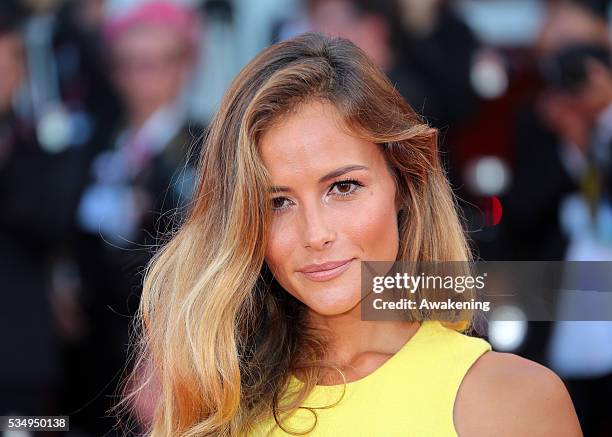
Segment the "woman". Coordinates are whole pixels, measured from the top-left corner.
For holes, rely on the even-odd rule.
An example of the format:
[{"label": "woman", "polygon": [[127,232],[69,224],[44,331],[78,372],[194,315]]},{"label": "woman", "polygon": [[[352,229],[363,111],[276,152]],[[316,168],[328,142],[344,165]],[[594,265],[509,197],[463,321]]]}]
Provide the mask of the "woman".
[{"label": "woman", "polygon": [[[94,436],[106,434],[114,423],[98,419],[109,407],[108,397],[116,388],[114,377],[125,363],[129,321],[125,314],[133,314],[139,298],[140,272],[149,262],[157,231],[170,225],[170,217],[176,208],[184,205],[191,195],[193,162],[189,157],[192,145],[200,135],[201,127],[189,119],[181,97],[193,71],[199,33],[198,20],[192,9],[166,0],[156,0],[142,3],[113,16],[104,23],[105,49],[112,64],[112,76],[125,110],[109,130],[109,140],[88,159],[76,215],[78,230],[75,240],[74,254],[87,298],[82,298],[87,332],[69,352],[69,374],[75,389],[70,405],[81,406],[94,397],[94,402],[74,419],[95,424]],[[96,368],[95,377],[90,376],[92,367]],[[108,396],[96,396],[100,391]]]},{"label": "woman", "polygon": [[470,254],[437,153],[437,132],[423,123],[374,64],[350,41],[309,34],[271,46],[257,57],[234,80],[209,131],[199,167],[198,184],[188,216],[148,267],[140,310],[142,339],[135,375],[146,372],[144,382],[126,400],[154,393],[155,412],[149,436],[254,436],[300,434],[312,429],[313,436],[580,435],[580,427],[562,381],[546,368],[513,355],[491,352],[488,342],[459,332],[471,323],[413,322],[370,322],[360,320],[360,261],[429,260],[470,260]]}]

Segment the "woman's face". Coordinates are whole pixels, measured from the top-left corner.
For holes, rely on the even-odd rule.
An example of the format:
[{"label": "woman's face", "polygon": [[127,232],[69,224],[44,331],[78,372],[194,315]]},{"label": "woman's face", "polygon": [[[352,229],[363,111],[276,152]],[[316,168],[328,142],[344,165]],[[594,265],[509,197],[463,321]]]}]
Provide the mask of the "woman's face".
[{"label": "woman's face", "polygon": [[114,44],[113,49],[115,64],[115,81],[131,115],[147,116],[163,106],[173,103],[178,97],[190,70],[190,63],[187,55],[186,42],[170,30],[159,26],[149,25],[143,25],[129,30],[119,37]]},{"label": "woman's face", "polygon": [[[321,315],[338,315],[354,309],[361,300],[360,281],[360,261],[395,261],[399,244],[395,182],[378,145],[352,136],[342,130],[341,116],[331,104],[313,101],[284,117],[264,134],[260,143],[262,158],[271,176],[273,187],[269,194],[274,217],[265,256],[266,262],[281,286],[313,311]],[[320,266],[325,263],[335,263],[334,265]]]}]

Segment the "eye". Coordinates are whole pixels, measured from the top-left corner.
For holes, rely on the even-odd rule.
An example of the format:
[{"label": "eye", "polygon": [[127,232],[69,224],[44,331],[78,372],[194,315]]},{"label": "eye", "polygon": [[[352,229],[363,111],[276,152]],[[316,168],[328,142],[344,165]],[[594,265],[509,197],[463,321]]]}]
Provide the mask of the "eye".
[{"label": "eye", "polygon": [[[344,180],[338,181],[332,184],[331,188],[330,193],[334,195],[344,196],[348,196],[353,194],[360,189],[363,185],[359,181],[351,179]],[[335,188],[337,192],[333,193],[333,191]]]},{"label": "eye", "polygon": [[272,209],[275,212],[279,212],[287,208],[289,206],[285,206],[285,201],[290,202],[290,200],[285,197],[276,197],[271,199],[271,203]]},{"label": "eye", "polygon": [[[362,187],[365,186],[360,182],[353,179],[348,179],[335,182],[330,186],[329,194],[336,196],[348,196],[352,195]],[[276,213],[279,213],[290,207],[293,202],[289,199],[285,197],[275,197],[270,200],[272,210]]]}]

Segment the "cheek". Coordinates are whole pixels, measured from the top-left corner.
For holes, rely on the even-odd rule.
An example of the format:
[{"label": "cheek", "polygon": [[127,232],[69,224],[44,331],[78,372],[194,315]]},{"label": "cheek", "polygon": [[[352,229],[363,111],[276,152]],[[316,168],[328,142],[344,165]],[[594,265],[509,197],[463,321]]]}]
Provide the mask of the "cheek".
[{"label": "cheek", "polygon": [[279,220],[277,220],[272,224],[270,238],[266,247],[265,258],[267,264],[275,275],[282,276],[282,271],[288,267],[283,264],[288,262],[298,243],[295,232],[292,231],[291,227]]},{"label": "cheek", "polygon": [[387,199],[387,196],[378,196],[374,193],[370,193],[367,207],[356,208],[351,215],[351,220],[345,220],[345,228],[349,238],[360,247],[363,252],[364,260],[380,261],[395,260],[398,249],[398,234],[396,213],[393,199]]}]

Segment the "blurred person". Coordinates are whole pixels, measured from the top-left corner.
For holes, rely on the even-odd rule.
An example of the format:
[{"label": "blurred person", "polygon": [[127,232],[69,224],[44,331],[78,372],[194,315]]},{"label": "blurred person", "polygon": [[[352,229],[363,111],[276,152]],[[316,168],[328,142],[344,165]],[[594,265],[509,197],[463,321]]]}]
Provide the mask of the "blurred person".
[{"label": "blurred person", "polygon": [[[110,430],[114,421],[107,412],[112,403],[111,399],[127,359],[128,327],[139,298],[141,272],[157,244],[159,230],[167,230],[171,219],[190,198],[193,181],[191,168],[198,154],[197,144],[202,134],[202,127],[188,118],[182,97],[194,66],[200,35],[199,16],[188,7],[168,1],[154,1],[140,4],[108,18],[104,25],[104,39],[110,58],[113,80],[123,103],[122,118],[111,128],[112,138],[93,158],[88,168],[88,179],[75,214],[79,231],[75,252],[83,284],[86,309],[89,318],[90,332],[75,348],[72,357],[72,382],[81,387],[79,395],[70,401],[74,409],[86,405],[76,418],[95,435]],[[95,400],[90,408],[87,404],[90,399]]]},{"label": "blurred person", "polygon": [[101,149],[107,147],[113,127],[117,124],[123,110],[110,75],[110,63],[103,41],[104,0],[66,0],[61,7],[57,10],[51,43],[58,77],[58,95],[71,116],[76,134],[71,143],[76,146],[83,146],[83,159],[87,160]]},{"label": "blurred person", "polygon": [[[478,107],[478,98],[472,87],[470,77],[473,67],[472,63],[481,45],[472,31],[454,9],[456,1],[452,0],[397,0],[398,7],[396,17],[390,17],[396,21],[393,44],[397,51],[398,68],[409,70],[423,81],[426,91],[420,91],[422,95],[419,100],[413,99],[416,106],[423,109],[423,113],[435,127],[454,129],[471,116]],[[413,94],[419,92],[412,89]]]},{"label": "blurred person", "polygon": [[[559,218],[559,209],[564,196],[579,189],[580,177],[574,169],[582,165],[589,140],[594,114],[588,103],[574,107],[579,102],[576,95],[556,86],[548,86],[544,81],[544,86],[533,103],[529,102],[518,118],[515,138],[513,186],[504,200],[504,231],[507,235],[504,245],[509,259],[563,260],[568,242],[567,236],[562,233]],[[535,65],[542,65],[543,61],[554,58],[559,51],[575,44],[593,43],[606,45],[608,36],[605,22],[577,3],[564,1],[552,6],[542,27],[534,49]],[[541,174],[546,174],[547,178],[541,179]]]},{"label": "blurred person", "polygon": [[1,2],[0,9],[0,203],[3,212],[0,218],[0,275],[5,302],[0,309],[1,331],[7,335],[2,343],[11,351],[2,362],[2,414],[17,413],[43,415],[69,413],[61,401],[71,390],[71,368],[65,366],[63,347],[82,338],[87,328],[78,296],[79,278],[75,272],[69,254],[74,234],[73,214],[77,206],[84,173],[83,165],[92,151],[105,141],[107,119],[111,119],[116,111],[109,109],[112,95],[105,83],[103,63],[88,61],[101,59],[95,45],[81,44],[87,40],[71,23],[79,23],[79,29],[95,35],[95,21],[81,21],[76,11],[95,1],[84,2],[26,2],[29,10],[12,1]]},{"label": "blurred person", "polygon": [[[566,141],[564,162],[566,169],[578,183],[577,189],[563,197],[559,210],[561,229],[568,241],[564,259],[570,261],[612,261],[612,72],[610,60],[610,50],[606,44],[603,59],[591,58],[586,60],[584,67],[584,81],[561,100],[555,109],[549,108],[546,114],[551,118],[550,123],[557,123],[557,129]],[[566,380],[587,435],[606,436],[612,434],[612,418],[604,405],[612,393],[612,320],[602,321],[559,321],[554,324],[548,349],[549,364]],[[575,308],[588,303],[566,296],[559,304],[560,319],[565,308]],[[573,147],[573,155],[567,152]]]},{"label": "blurred person", "polygon": [[[471,260],[471,254],[437,150],[438,131],[424,123],[367,55],[349,40],[308,33],[270,46],[244,67],[229,87],[205,141],[194,200],[183,223],[156,255],[147,269],[138,321],[138,354],[145,373],[144,386],[155,386],[154,420],[145,433],[153,437],[187,435],[218,436],[311,435],[315,436],[492,435],[582,436],[571,401],[560,379],[548,369],[513,355],[493,352],[488,341],[468,335],[476,315],[470,311],[449,322],[420,318],[409,321],[365,321],[361,318],[360,260]],[[140,386],[123,399],[127,404],[141,393]]]},{"label": "blurred person", "polygon": [[[556,39],[556,49],[544,62],[553,84],[540,102],[544,120],[561,138],[559,146],[564,168],[576,183],[576,188],[562,198],[558,211],[561,231],[567,240],[564,257],[568,261],[591,261],[612,260],[612,66],[609,36],[602,26],[604,20],[592,18],[599,26],[591,25],[591,34],[574,35],[563,45]],[[612,321],[600,322],[573,322],[561,321],[554,324],[548,349],[549,362],[566,380],[588,435],[602,436],[612,434],[612,419],[602,405],[612,392]],[[577,306],[582,302],[562,301],[560,310],[567,305]],[[581,21],[574,19],[574,30]],[[609,347],[599,347],[604,343]],[[564,35],[572,34],[567,30]]]},{"label": "blurred person", "polygon": [[[80,367],[77,359],[83,351],[78,349],[90,336],[91,323],[85,312],[90,297],[83,288],[72,250],[75,244],[74,212],[79,204],[81,191],[89,176],[88,164],[94,154],[108,144],[110,131],[119,113],[116,96],[108,78],[108,69],[100,43],[102,0],[23,1],[30,10],[23,27],[22,42],[27,75],[18,99],[14,99],[20,125],[28,125],[28,143],[14,148],[16,152],[2,181],[2,203],[12,205],[3,216],[12,225],[5,227],[16,235],[25,234],[37,242],[25,245],[35,260],[43,259],[45,295],[34,299],[27,293],[14,293],[22,299],[29,299],[36,322],[30,322],[26,330],[19,325],[30,319],[26,307],[15,305],[6,321],[19,318],[14,328],[28,334],[40,330],[37,341],[31,341],[33,354],[38,349],[38,355],[14,361],[24,372],[35,366],[53,368],[56,387],[53,409],[41,410],[37,414],[50,414],[54,411],[69,415],[82,409],[99,391],[79,397],[88,387],[89,375]],[[5,263],[9,273],[15,275],[21,272],[19,252],[15,250],[10,262]],[[79,415],[75,414],[71,425],[71,433],[79,434]],[[31,378],[33,384],[45,378],[46,372],[38,371],[39,375]],[[45,383],[40,382],[37,391],[44,394],[47,390]],[[30,271],[28,284],[39,278]],[[46,305],[44,314],[37,308]],[[39,347],[38,342],[45,342],[45,347]],[[24,383],[24,391],[30,389]]]},{"label": "blurred person", "polygon": [[[543,81],[543,87],[531,109],[524,110],[518,121],[514,162],[513,187],[504,199],[503,244],[510,259],[528,260],[612,260],[610,198],[610,161],[612,94],[612,79],[610,75],[610,45],[606,21],[581,2],[562,1],[552,3],[538,37],[535,53]],[[604,405],[612,390],[612,329],[611,322],[556,322],[552,323],[532,323],[523,350],[526,355],[551,366],[567,383],[586,435],[610,435],[612,427]]]},{"label": "blurred person", "polygon": [[477,105],[477,99],[470,82],[471,60],[479,45],[474,35],[453,9],[453,2],[448,0],[306,0],[304,8],[305,17],[299,20],[294,17],[277,24],[273,31],[273,41],[290,37],[308,30],[349,39],[366,52],[387,74],[405,98],[436,127],[446,128],[467,119]]},{"label": "blurred person", "polygon": [[53,152],[60,152],[70,149],[79,149],[83,159],[108,141],[107,134],[118,112],[117,98],[110,83],[104,53],[101,49],[101,28],[102,0],[32,0],[27,2],[32,12],[25,29],[29,74],[28,84],[30,101],[28,109],[36,123],[37,133],[41,146]]},{"label": "blurred person", "polygon": [[[452,186],[457,190],[461,190],[465,183],[454,143],[455,135],[477,112],[482,102],[472,86],[474,63],[482,46],[476,36],[455,9],[456,0],[394,0],[397,12],[389,17],[392,28],[392,44],[396,54],[397,64],[395,70],[401,73],[397,80],[398,89],[426,118],[428,122],[441,130],[442,144],[441,152]],[[468,204],[461,207],[470,209]],[[469,210],[465,215],[471,217]],[[464,190],[463,195],[469,195]]]},{"label": "blurred person", "polygon": [[334,0],[330,1],[318,0],[310,0],[307,5],[310,29],[327,35],[347,38],[367,53],[370,58],[384,71],[389,71],[393,68],[395,61],[392,51],[391,42],[391,29],[387,20],[391,3],[387,1],[376,2],[365,0]]},{"label": "blurred person", "polygon": [[58,333],[55,325],[50,297],[49,260],[55,246],[67,233],[70,220],[64,209],[58,209],[57,157],[49,155],[39,147],[32,122],[22,117],[14,107],[16,96],[27,76],[22,28],[27,12],[15,2],[5,1],[0,4],[0,210],[0,296],[2,300],[0,307],[0,341],[3,349],[0,361],[0,415],[45,415],[58,414],[58,393],[61,374]]}]

